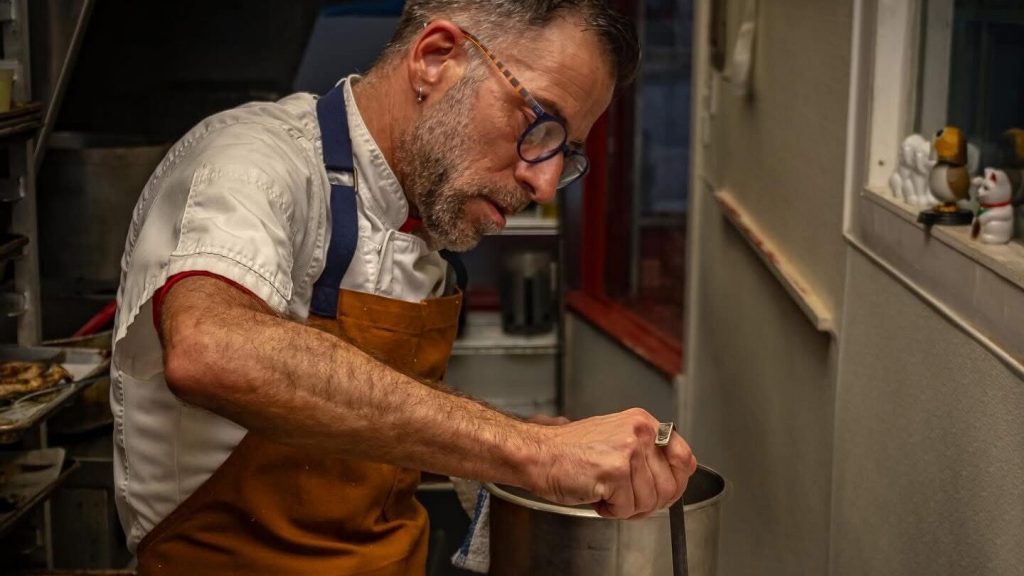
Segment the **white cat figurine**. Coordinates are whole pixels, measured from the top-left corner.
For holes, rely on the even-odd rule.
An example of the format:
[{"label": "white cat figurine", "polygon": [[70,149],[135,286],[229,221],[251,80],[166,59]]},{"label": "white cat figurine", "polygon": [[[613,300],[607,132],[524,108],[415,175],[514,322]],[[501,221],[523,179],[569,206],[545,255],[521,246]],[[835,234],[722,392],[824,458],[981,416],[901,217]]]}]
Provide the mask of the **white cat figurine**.
[{"label": "white cat figurine", "polygon": [[974,225],[974,235],[978,236],[980,231],[980,239],[983,243],[992,244],[1005,244],[1012,238],[1014,229],[1014,218],[1013,207],[1011,203],[1012,189],[1007,173],[1002,170],[987,168],[984,171],[984,177],[975,178],[974,182],[978,187],[978,198],[980,206]]},{"label": "white cat figurine", "polygon": [[928,176],[935,161],[931,157],[931,143],[925,138],[918,134],[912,134],[903,140],[900,146],[897,168],[889,178],[889,187],[894,198],[902,201],[916,208],[930,208],[939,203],[931,194],[928,188]]}]

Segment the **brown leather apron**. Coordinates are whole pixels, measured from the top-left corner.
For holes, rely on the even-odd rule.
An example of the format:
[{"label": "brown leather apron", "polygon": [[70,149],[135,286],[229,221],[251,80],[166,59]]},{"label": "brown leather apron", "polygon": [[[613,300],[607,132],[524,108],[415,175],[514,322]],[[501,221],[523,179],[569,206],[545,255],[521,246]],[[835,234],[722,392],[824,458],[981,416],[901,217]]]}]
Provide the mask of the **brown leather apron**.
[{"label": "brown leather apron", "polygon": [[[393,576],[423,575],[427,550],[427,515],[415,498],[420,473],[388,465],[327,455],[327,451],[296,449],[249,432],[221,467],[194,493],[143,539],[138,549],[139,575],[258,574],[291,574]],[[340,291],[336,320],[312,317],[310,324],[350,343],[397,370],[428,383],[442,378],[456,333],[461,295],[410,303],[358,292]]]}]

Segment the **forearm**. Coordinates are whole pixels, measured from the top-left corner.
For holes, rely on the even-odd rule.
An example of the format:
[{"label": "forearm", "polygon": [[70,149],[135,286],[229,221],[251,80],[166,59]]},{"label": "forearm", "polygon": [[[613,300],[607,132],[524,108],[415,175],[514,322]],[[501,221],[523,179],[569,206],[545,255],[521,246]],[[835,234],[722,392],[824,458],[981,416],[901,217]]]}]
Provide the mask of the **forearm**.
[{"label": "forearm", "polygon": [[386,462],[440,473],[529,486],[530,461],[539,453],[535,435],[541,428],[507,417],[472,400],[432,388],[391,369],[332,335],[271,315],[246,296],[211,279],[189,279],[188,295],[174,288],[164,305],[162,329],[168,382],[183,399],[231,419],[250,430],[285,443],[310,446],[325,453]]}]

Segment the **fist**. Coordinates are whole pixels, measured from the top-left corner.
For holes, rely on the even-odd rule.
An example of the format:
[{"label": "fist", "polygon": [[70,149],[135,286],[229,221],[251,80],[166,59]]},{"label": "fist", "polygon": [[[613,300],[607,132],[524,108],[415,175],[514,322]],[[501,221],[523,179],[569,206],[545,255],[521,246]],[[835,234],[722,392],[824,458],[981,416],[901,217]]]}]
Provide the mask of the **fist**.
[{"label": "fist", "polygon": [[668,506],[682,496],[689,478],[696,469],[697,462],[688,444],[679,434],[674,433],[667,446],[657,447],[655,443],[659,421],[643,409],[631,409],[623,412],[538,429],[541,457],[530,488],[545,498],[558,503],[570,505],[591,504],[600,515],[613,518],[639,518]]}]

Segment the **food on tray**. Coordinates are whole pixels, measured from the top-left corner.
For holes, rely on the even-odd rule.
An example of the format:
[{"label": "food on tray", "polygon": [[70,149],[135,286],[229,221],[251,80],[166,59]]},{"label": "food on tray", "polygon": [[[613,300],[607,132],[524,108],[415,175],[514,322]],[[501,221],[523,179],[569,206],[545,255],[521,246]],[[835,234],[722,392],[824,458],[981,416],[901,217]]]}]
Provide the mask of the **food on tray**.
[{"label": "food on tray", "polygon": [[65,380],[71,380],[71,376],[61,365],[39,362],[2,361],[0,365],[0,400],[11,399],[22,395],[52,387]]}]

